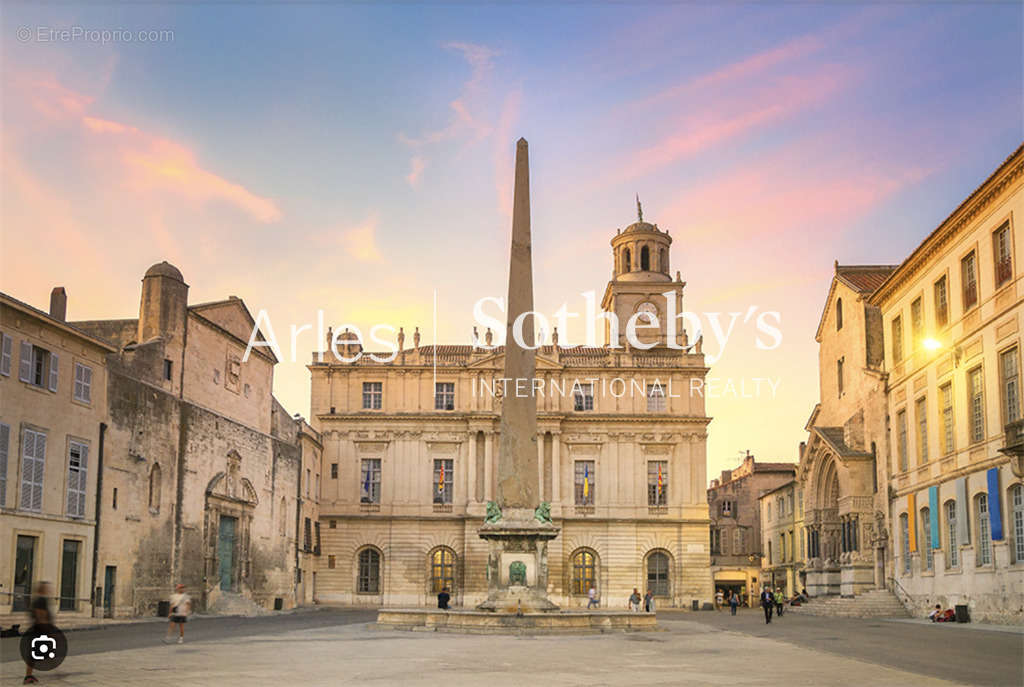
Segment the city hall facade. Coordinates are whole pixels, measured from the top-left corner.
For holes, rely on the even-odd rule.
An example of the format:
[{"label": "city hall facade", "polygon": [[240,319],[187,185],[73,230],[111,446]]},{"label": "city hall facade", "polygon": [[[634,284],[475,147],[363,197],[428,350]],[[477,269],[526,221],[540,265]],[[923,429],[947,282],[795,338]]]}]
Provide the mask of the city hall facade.
[{"label": "city hall facade", "polygon": [[[665,291],[674,293],[676,312],[682,312],[683,281],[669,273],[670,235],[641,219],[613,237],[614,273],[601,304],[623,324],[637,313],[656,314],[660,326],[638,329],[640,341],[653,348],[632,348],[625,342],[625,326],[609,335],[620,346],[560,347],[554,331],[551,343],[538,348],[535,381],[538,386],[538,488],[562,533],[548,546],[549,597],[564,608],[586,605],[589,588],[596,588],[603,606],[624,607],[633,588],[653,590],[663,607],[710,602],[709,523],[705,494],[707,417],[703,397],[689,389],[702,387],[707,370],[699,342],[690,342],[681,328],[674,336],[678,347],[667,347]],[[323,440],[323,472],[320,508],[321,552],[316,596],[321,603],[384,605],[426,605],[446,586],[457,606],[472,607],[486,599],[487,544],[478,535],[489,502],[495,499],[502,395],[516,391],[503,381],[503,348],[490,346],[490,331],[475,345],[420,345],[418,330],[410,348],[400,332],[397,355],[389,362],[375,362],[368,354],[344,363],[328,352],[311,363],[311,421]],[[343,335],[338,353],[352,359],[360,345]]]}]

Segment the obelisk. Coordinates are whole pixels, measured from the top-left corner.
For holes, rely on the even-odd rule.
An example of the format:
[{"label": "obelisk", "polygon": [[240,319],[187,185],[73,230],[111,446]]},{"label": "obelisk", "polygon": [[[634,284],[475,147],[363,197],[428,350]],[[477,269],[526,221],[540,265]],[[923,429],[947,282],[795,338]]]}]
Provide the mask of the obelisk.
[{"label": "obelisk", "polygon": [[516,150],[514,197],[508,289],[504,373],[505,381],[500,428],[500,441],[497,474],[498,481],[497,500],[501,509],[535,509],[540,503],[538,492],[537,405],[533,384],[536,366],[535,351],[522,345],[534,345],[534,318],[532,314],[523,317],[519,342],[514,333],[516,320],[524,313],[533,313],[533,296],[528,144],[524,138],[519,138]]}]

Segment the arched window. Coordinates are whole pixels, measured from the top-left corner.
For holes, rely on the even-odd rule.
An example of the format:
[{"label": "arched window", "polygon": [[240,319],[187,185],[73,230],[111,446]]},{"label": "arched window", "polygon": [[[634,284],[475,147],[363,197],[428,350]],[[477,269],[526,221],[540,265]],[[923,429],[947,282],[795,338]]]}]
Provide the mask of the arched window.
[{"label": "arched window", "polygon": [[441,547],[434,550],[430,556],[431,591],[436,594],[446,588],[451,594],[454,590],[456,556],[454,551],[446,547]]},{"label": "arched window", "polygon": [[927,506],[920,510],[921,532],[921,546],[924,552],[925,570],[930,571],[933,569],[933,551],[931,543],[931,531],[930,510]]},{"label": "arched window", "polygon": [[991,548],[991,537],[987,494],[981,493],[976,498],[976,518],[978,525],[978,542],[977,565],[983,566],[992,564]]},{"label": "arched window", "polygon": [[841,298],[836,300],[836,330],[838,331],[842,329],[843,325],[843,313],[842,302]]},{"label": "arched window", "polygon": [[580,549],[573,553],[571,560],[572,573],[571,586],[571,593],[575,595],[586,595],[592,587],[596,589],[596,578],[597,563],[595,553],[587,549]]},{"label": "arched window", "polygon": [[149,478],[148,505],[152,512],[159,512],[160,507],[161,493],[162,472],[159,464],[154,464],[151,469]]},{"label": "arched window", "polygon": [[1024,563],[1024,485],[1016,484],[1010,488],[1010,496],[1008,500],[1011,505],[1012,529],[1014,544],[1014,563]]},{"label": "arched window", "polygon": [[658,265],[661,272],[668,274],[669,272],[669,266],[667,258],[667,252],[663,247],[659,251],[659,261]]},{"label": "arched window", "polygon": [[641,248],[640,259],[640,269],[644,271],[650,270],[650,252],[649,247],[645,245]]},{"label": "arched window", "polygon": [[911,569],[909,530],[909,521],[907,513],[902,513],[899,518],[901,536],[902,552],[902,569],[904,574],[909,574]]},{"label": "arched window", "polygon": [[955,568],[959,567],[959,544],[957,538],[957,526],[956,505],[954,500],[949,500],[944,505],[946,518],[947,540],[947,568]]},{"label": "arched window", "polygon": [[631,251],[627,247],[624,251],[623,272],[627,272],[631,271]]},{"label": "arched window", "polygon": [[367,594],[376,594],[380,592],[381,555],[376,549],[370,548],[366,548],[359,552],[358,557],[358,575],[357,592]]},{"label": "arched window", "polygon": [[650,554],[647,559],[647,588],[653,592],[655,596],[667,597],[670,596],[670,569],[669,558],[667,554],[661,551],[655,551]]}]

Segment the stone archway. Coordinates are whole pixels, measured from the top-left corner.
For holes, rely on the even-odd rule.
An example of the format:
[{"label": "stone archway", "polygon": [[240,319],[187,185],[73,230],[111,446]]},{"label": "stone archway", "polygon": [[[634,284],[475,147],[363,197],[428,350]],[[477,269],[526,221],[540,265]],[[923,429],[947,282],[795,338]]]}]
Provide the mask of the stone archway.
[{"label": "stone archway", "polygon": [[876,586],[875,555],[872,550],[875,516],[873,504],[874,454],[851,448],[844,443],[842,429],[814,427],[801,460],[799,476],[805,487],[806,572],[807,591],[813,595],[836,595],[851,596]]},{"label": "stone archway", "polygon": [[227,455],[225,471],[217,473],[209,482],[205,491],[204,524],[204,544],[205,592],[208,602],[222,593],[239,593],[248,596],[250,591],[251,557],[250,535],[254,513],[258,503],[257,492],[249,480],[241,476],[241,456],[234,450]]}]

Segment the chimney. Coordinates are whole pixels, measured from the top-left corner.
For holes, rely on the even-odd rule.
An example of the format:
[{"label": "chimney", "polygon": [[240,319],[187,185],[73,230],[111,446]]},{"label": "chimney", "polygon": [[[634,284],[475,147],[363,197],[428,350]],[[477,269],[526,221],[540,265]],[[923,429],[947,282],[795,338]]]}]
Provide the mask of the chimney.
[{"label": "chimney", "polygon": [[64,287],[56,287],[51,291],[49,312],[50,316],[57,320],[66,321],[67,296]]},{"label": "chimney", "polygon": [[721,483],[723,484],[728,482],[731,480],[732,472],[731,470],[723,470],[721,473]]}]

